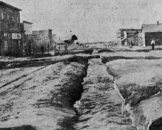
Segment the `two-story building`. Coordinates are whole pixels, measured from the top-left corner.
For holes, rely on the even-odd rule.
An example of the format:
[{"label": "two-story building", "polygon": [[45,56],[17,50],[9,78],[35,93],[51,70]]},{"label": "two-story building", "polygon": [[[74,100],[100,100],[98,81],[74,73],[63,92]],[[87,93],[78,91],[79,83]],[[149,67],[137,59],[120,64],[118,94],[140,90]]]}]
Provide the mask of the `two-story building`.
[{"label": "two-story building", "polygon": [[0,55],[10,54],[11,55],[21,55],[22,51],[21,37],[20,24],[20,12],[22,10],[18,8],[8,4],[1,1],[0,2]]}]

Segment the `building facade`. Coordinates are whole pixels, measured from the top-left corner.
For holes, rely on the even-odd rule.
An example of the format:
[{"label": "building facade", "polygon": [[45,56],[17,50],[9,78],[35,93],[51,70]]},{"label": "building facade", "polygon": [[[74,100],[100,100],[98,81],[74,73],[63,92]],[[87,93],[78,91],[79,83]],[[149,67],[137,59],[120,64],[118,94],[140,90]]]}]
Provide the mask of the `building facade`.
[{"label": "building facade", "polygon": [[151,46],[151,40],[154,40],[157,46],[158,45],[162,45],[162,25],[158,20],[156,24],[143,24],[141,29],[119,29],[117,33],[117,39],[120,41],[121,45],[130,45],[128,44],[132,43],[132,45],[145,46]]},{"label": "building facade", "polygon": [[34,43],[34,46],[36,46],[32,48],[35,48],[35,51],[38,52],[42,50],[43,48],[44,52],[49,52],[49,50],[53,47],[52,43],[53,45],[53,39],[52,30],[50,29],[46,30],[42,30],[34,31],[33,30],[32,35]]},{"label": "building facade", "polygon": [[161,25],[158,21],[157,24],[143,24],[142,27],[142,31],[141,36],[143,40],[143,46],[150,46],[151,44],[151,40],[155,40],[156,45],[162,45],[162,23]]},{"label": "building facade", "polygon": [[23,55],[26,56],[30,56],[32,52],[32,45],[33,47],[32,43],[33,45],[32,31],[32,25],[33,23],[27,21],[23,21],[21,24],[22,39],[23,47]]},{"label": "building facade", "polygon": [[141,29],[119,29],[117,33],[117,37],[120,42],[121,45],[125,45],[126,46],[131,44],[132,45],[137,46],[138,44],[138,36],[141,31]]},{"label": "building facade", "polygon": [[0,55],[5,55],[9,54],[14,55],[20,55],[22,52],[21,36],[20,21],[20,13],[21,9],[19,9],[13,6],[6,3],[0,1]]},{"label": "building facade", "polygon": [[27,35],[32,35],[32,30],[33,32],[32,27],[32,25],[33,23],[27,21],[23,21],[21,24],[22,26],[22,30],[24,30],[24,34]]}]

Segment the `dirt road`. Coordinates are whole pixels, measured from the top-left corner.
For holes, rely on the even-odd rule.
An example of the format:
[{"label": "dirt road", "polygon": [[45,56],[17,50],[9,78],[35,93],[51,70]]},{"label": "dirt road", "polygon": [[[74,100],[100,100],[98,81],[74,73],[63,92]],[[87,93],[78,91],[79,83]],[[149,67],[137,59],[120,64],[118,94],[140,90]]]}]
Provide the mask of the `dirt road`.
[{"label": "dirt road", "polygon": [[[14,67],[14,60],[11,65],[1,70],[0,77],[0,130],[79,130],[156,130],[161,130],[162,104],[161,106],[162,65],[161,52],[157,50],[153,52],[105,52],[95,56],[91,55],[63,56],[57,59],[53,57],[43,59],[35,59],[31,61],[17,61]],[[2,61],[7,63],[6,65],[10,64],[9,61]]]}]

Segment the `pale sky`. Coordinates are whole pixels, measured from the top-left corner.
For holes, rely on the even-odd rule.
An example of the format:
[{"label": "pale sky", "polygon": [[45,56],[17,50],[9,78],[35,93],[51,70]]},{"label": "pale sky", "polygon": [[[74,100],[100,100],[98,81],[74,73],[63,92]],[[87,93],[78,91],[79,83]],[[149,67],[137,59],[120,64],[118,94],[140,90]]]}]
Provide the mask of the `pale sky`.
[{"label": "pale sky", "polygon": [[[76,34],[78,37],[80,42],[104,41],[114,40],[116,37],[116,32],[118,28],[141,28],[141,24],[152,23],[156,23],[156,21],[160,21],[162,24],[162,0],[1,0],[7,3],[15,6],[22,9],[21,14],[21,21],[25,20],[28,21],[33,22],[33,30],[44,29],[53,29],[53,33],[58,36],[63,37],[72,34]],[[70,30],[72,31],[70,34]]]}]

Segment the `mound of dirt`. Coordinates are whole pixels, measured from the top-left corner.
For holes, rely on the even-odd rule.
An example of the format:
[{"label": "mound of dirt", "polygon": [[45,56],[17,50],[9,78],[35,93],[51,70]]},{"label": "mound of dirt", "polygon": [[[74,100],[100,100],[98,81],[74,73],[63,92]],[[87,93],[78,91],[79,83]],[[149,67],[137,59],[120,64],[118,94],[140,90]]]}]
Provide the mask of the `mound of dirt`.
[{"label": "mound of dirt", "polygon": [[73,105],[76,101],[80,99],[83,89],[82,84],[83,78],[86,74],[86,70],[87,64],[83,60],[80,64],[79,62],[82,61],[78,59],[78,63],[74,58],[71,62],[61,62],[47,66],[31,68],[29,69],[22,69],[19,75],[19,69],[12,69],[12,75],[12,79],[4,80],[10,76],[10,72],[4,72],[10,70],[4,70],[3,80],[3,84],[6,85],[0,89],[0,129],[13,129],[18,130],[16,129],[47,130],[61,130],[63,129],[72,130],[74,124],[77,120],[76,111],[73,107]]},{"label": "mound of dirt", "polygon": [[123,97],[125,98],[126,102],[127,103],[128,103],[132,106],[136,105],[141,101],[146,99],[161,91],[162,88],[161,83],[161,78],[162,74],[161,73],[162,69],[161,64],[162,64],[162,60],[157,60],[157,62],[156,62],[153,60],[130,60],[126,60],[122,59],[124,60],[118,60],[107,63],[108,70],[110,74],[114,76],[115,82],[117,85]]},{"label": "mound of dirt", "polygon": [[[121,59],[123,60],[118,60],[107,63],[108,71],[110,74],[114,76],[115,82],[122,96],[124,97],[126,106],[125,107],[125,108],[129,114],[130,112],[130,117],[132,121],[132,125],[138,129],[141,130],[155,130],[155,127],[157,127],[157,130],[161,128],[162,126],[158,123],[161,122],[162,112],[162,107],[161,103],[162,95],[161,97],[162,81],[162,61],[161,59],[154,61],[156,60],[146,60],[142,59],[138,60],[129,60]],[[128,106],[128,103],[130,107],[126,107]]]},{"label": "mound of dirt", "polygon": [[105,65],[101,63],[101,60],[97,59],[93,59],[89,61],[89,65],[87,73],[87,75],[84,79],[83,85],[84,87],[84,91],[82,95],[82,97],[80,101],[80,107],[78,108],[80,113],[80,117],[75,127],[76,129],[89,130],[136,130],[135,128],[131,126],[131,121],[128,116],[127,118],[126,116],[122,115],[122,100],[119,96],[113,85],[113,77],[107,72],[107,68]]}]

